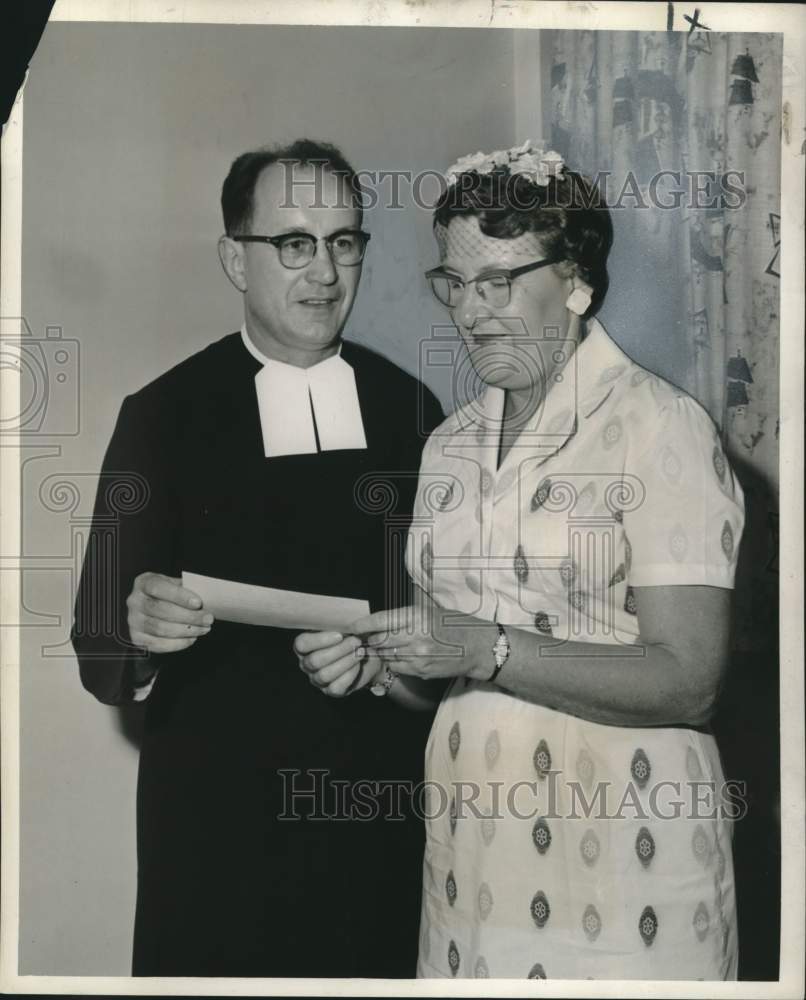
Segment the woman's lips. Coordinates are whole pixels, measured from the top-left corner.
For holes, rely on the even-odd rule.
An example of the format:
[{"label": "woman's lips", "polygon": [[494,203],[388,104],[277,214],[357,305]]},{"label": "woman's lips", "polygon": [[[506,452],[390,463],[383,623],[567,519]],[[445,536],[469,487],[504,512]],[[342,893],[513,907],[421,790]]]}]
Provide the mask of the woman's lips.
[{"label": "woman's lips", "polygon": [[494,333],[490,332],[482,334],[469,334],[469,340],[475,346],[482,346],[488,343],[499,342],[503,340],[507,340],[513,343],[517,343],[517,336],[508,331],[501,331]]}]

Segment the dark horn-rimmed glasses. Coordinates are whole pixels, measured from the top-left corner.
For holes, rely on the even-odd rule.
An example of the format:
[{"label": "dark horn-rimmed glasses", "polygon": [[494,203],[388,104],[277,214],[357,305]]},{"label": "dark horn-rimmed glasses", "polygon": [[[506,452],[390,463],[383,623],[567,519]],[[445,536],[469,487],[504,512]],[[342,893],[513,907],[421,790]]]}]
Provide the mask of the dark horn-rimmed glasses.
[{"label": "dark horn-rimmed glasses", "polygon": [[[319,239],[310,233],[302,232],[293,232],[274,236],[247,234],[235,234],[230,239],[244,243],[259,243],[270,244],[277,249],[281,265],[290,269],[301,269],[311,263],[316,255]],[[358,229],[342,229],[322,238],[334,264],[342,266],[356,266],[362,262],[370,234]]]},{"label": "dark horn-rimmed glasses", "polygon": [[455,308],[462,299],[467,285],[474,284],[478,295],[493,308],[504,308],[510,304],[512,281],[520,276],[558,262],[555,257],[530,263],[511,269],[487,269],[467,282],[441,266],[430,270],[425,273],[433,293],[439,302],[449,308]]}]

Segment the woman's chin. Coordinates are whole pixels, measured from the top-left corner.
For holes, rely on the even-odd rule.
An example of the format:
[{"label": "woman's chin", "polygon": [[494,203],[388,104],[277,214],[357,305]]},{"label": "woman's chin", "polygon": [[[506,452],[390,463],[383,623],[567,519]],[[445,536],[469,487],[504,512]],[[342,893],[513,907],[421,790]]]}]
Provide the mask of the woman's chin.
[{"label": "woman's chin", "polygon": [[511,392],[525,392],[534,389],[534,383],[530,381],[504,374],[497,375],[494,373],[476,370],[477,374],[482,383],[487,386]]},{"label": "woman's chin", "polygon": [[486,385],[510,391],[524,391],[544,383],[544,373],[542,366],[535,364],[535,371],[524,370],[529,366],[525,358],[512,359],[511,355],[493,351],[486,347],[480,351],[470,350],[470,357],[476,376]]}]

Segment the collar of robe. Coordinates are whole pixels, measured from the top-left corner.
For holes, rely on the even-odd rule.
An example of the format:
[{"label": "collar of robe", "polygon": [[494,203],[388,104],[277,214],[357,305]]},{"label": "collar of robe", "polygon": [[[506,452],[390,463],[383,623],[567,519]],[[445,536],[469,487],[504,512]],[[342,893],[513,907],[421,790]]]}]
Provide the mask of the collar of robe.
[{"label": "collar of robe", "polygon": [[274,360],[262,354],[249,338],[244,324],[240,330],[244,346],[262,366],[255,376],[255,382],[265,457],[276,457],[334,450],[366,449],[367,445],[353,368],[338,353],[309,368],[302,368]]}]

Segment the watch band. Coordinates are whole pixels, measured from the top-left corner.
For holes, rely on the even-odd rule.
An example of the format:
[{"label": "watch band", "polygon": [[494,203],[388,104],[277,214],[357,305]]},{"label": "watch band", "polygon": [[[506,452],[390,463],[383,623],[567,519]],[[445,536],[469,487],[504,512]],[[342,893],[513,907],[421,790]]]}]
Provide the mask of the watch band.
[{"label": "watch band", "polygon": [[511,648],[508,637],[502,625],[498,624],[498,636],[492,648],[492,651],[494,655],[495,665],[493,672],[486,682],[490,683],[494,683],[504,665],[507,661],[509,657]]}]

